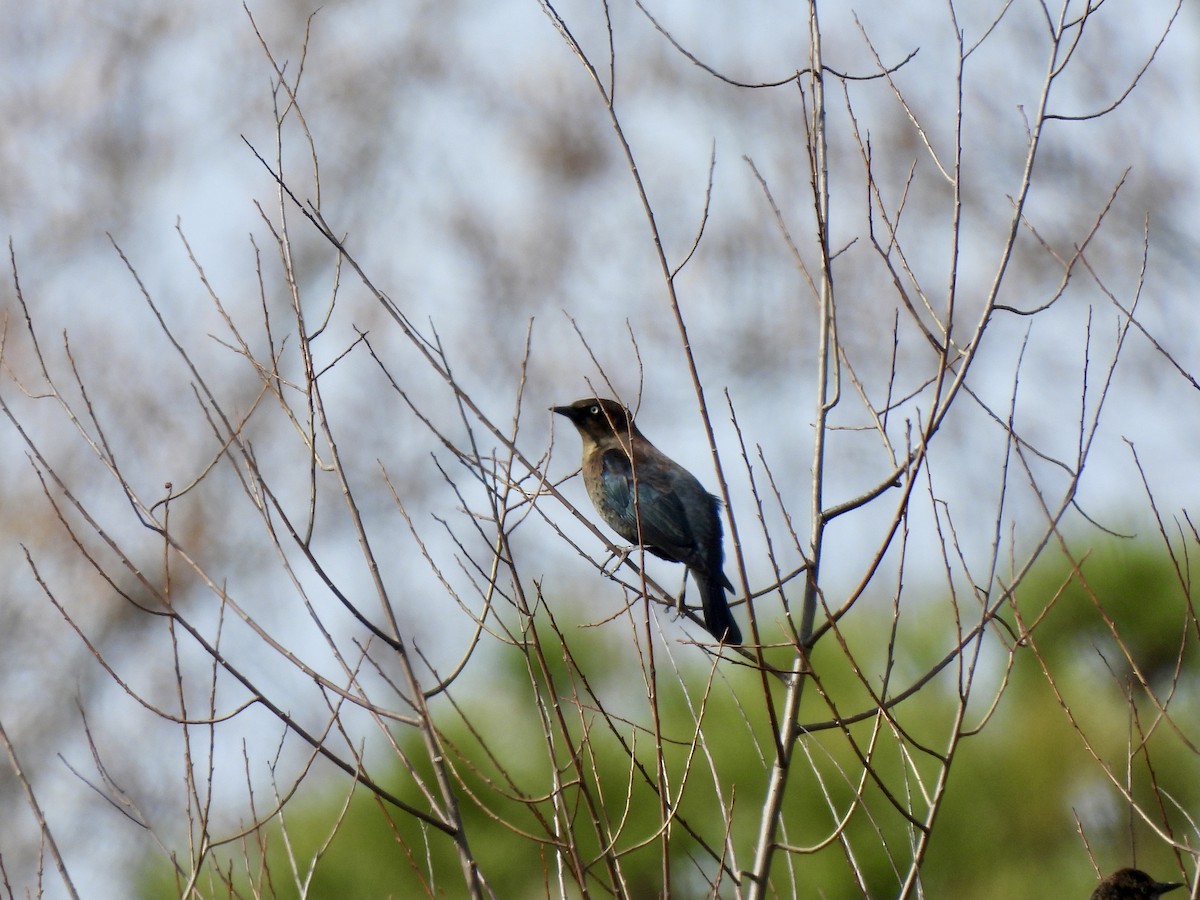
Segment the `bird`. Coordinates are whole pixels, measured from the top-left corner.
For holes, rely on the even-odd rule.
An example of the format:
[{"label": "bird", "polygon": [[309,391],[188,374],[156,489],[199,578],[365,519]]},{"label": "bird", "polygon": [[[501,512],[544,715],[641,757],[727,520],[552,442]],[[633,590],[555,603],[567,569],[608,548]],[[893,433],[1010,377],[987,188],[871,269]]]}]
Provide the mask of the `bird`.
[{"label": "bird", "polygon": [[1133,868],[1123,868],[1109,875],[1098,884],[1091,896],[1091,900],[1156,900],[1164,893],[1183,886],[1183,883],[1170,883],[1156,882],[1146,872]]},{"label": "bird", "polygon": [[627,407],[612,399],[584,398],[566,406],[553,406],[551,411],[572,421],[582,440],[582,476],[589,498],[604,521],[623,539],[666,561],[684,563],[699,588],[705,629],[718,640],[730,645],[741,645],[742,635],[729,609],[725,592],[735,590],[723,572],[723,537],[718,498],[707,492],[692,474],[661,452],[639,432]]}]

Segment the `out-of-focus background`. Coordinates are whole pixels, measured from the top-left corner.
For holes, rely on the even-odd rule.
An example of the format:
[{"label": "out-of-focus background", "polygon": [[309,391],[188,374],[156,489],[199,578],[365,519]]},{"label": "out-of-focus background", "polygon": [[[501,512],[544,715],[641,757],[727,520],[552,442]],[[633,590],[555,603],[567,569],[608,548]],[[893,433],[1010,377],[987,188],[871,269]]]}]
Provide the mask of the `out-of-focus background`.
[{"label": "out-of-focus background", "polygon": [[[318,732],[330,716],[296,668],[261,645],[188,566],[166,562],[161,539],[140,524],[120,486],[46,388],[42,365],[148,504],[205,474],[195,492],[171,501],[172,529],[277,642],[334,678],[334,656],[305,613],[280,558],[262,549],[263,523],[200,406],[208,390],[248,425],[261,465],[280,465],[282,501],[302,518],[311,476],[294,422],[254,414],[262,383],[230,326],[301,384],[289,290],[269,222],[280,228],[278,187],[256,152],[320,213],[371,279],[450,360],[455,378],[493,421],[508,423],[522,399],[517,446],[556,480],[577,466],[577,437],[557,422],[552,458],[550,405],[611,391],[638,408],[641,430],[716,491],[714,467],[642,201],[599,91],[539,3],[369,2],[210,4],[204,2],[8,3],[0,33],[0,231],[10,241],[25,308],[6,276],[3,396],[16,417],[0,428],[0,723],[83,897],[155,895],[164,859],[190,853],[182,758],[213,758],[211,814],[227,834],[249,821],[248,793],[269,808],[308,757],[259,706],[237,715],[210,747],[185,746],[179,729],[146,707],[178,710],[176,668],[211,665],[211,656],[117,594],[140,595],[134,568],[169,590],[290,713]],[[1149,572],[1118,593],[1144,622],[1147,585],[1172,581],[1154,515],[1186,543],[1200,493],[1196,372],[1200,124],[1200,17],[1185,3],[1145,72],[1175,9],[1171,2],[1110,0],[1056,59],[1048,54],[1057,11],[1032,2],[948,5],[869,1],[820,8],[826,66],[856,79],[828,81],[829,179],[840,341],[848,354],[824,495],[829,505],[872,487],[892,465],[852,384],[914,423],[929,412],[927,345],[903,333],[906,314],[871,242],[863,146],[892,211],[902,208],[907,295],[943,313],[954,272],[956,332],[969,339],[996,273],[1047,71],[1069,62],[1053,86],[1022,230],[997,301],[1014,312],[996,314],[959,403],[930,448],[933,503],[912,511],[902,577],[918,608],[971,578],[946,574],[938,528],[952,527],[973,578],[999,544],[1026,555],[1046,522],[1040,499],[1069,482],[1082,422],[1101,415],[1063,532],[1085,541],[1103,535],[1114,573]],[[704,221],[702,241],[675,283],[741,529],[750,586],[771,581],[766,534],[807,529],[819,318],[806,273],[818,273],[806,117],[813,99],[787,78],[808,64],[809,17],[793,3],[663,3],[649,4],[554,4],[606,84],[615,61],[615,106],[670,262],[685,259]],[[316,349],[328,414],[336,426],[402,627],[442,675],[454,668],[474,627],[449,599],[444,574],[460,557],[462,532],[437,526],[468,504],[438,472],[458,465],[386,378],[357,333],[440,432],[467,440],[453,397],[309,221],[290,207],[288,253],[311,331],[339,295]],[[1104,869],[1130,862],[1128,818],[1102,779],[965,796],[946,813],[979,828],[948,829],[925,867],[929,896],[943,896],[977,867],[998,873],[958,896],[1027,896],[1028,851],[1008,850],[1037,796],[1054,803],[1053,852],[1071,854],[1081,897],[1092,875],[1071,817],[1107,838],[1092,849]],[[509,548],[574,620],[597,622],[619,611],[615,590],[533,513]],[[0,855],[11,894],[65,896],[11,760],[0,766]],[[1006,785],[1069,779],[1038,746],[1061,714],[1045,691],[1034,722],[1005,700],[1009,722],[976,738],[983,774],[1007,765]],[[821,576],[832,608],[855,591],[892,512],[887,509],[831,525]],[[372,590],[354,533],[317,518],[313,542],[324,565],[352,596]],[[466,700],[492,699],[512,658],[485,646],[459,689]],[[789,511],[767,502],[760,532],[731,407],[760,479],[766,466]],[[310,571],[299,576],[340,642],[359,633]],[[76,546],[54,512],[78,498],[100,524]],[[860,626],[892,615],[898,580],[863,593]],[[104,580],[88,557],[110,555],[109,538],[133,553],[120,585]],[[626,634],[613,624],[580,632],[596,654],[621,654]],[[1032,472],[1021,471],[994,416],[1011,414]],[[865,889],[833,869],[812,896],[858,896]],[[599,542],[557,509],[544,514],[598,558]],[[318,762],[314,778],[336,808],[345,777]],[[143,290],[201,371],[189,369],[161,330]],[[1060,295],[1063,260],[1087,240],[1087,257]],[[1030,742],[1004,764],[990,755],[1025,728]],[[963,189],[957,212],[950,181],[959,138]],[[278,85],[275,65],[298,90],[302,120]],[[385,470],[424,543],[413,538],[381,473]],[[214,706],[227,714],[245,698],[223,685]],[[1147,848],[1167,881],[1174,854]],[[856,80],[914,55],[888,79]],[[361,748],[374,761],[390,754],[373,736]],[[1091,662],[1096,643],[1064,623]],[[959,96],[957,30],[968,48]],[[775,204],[800,255],[792,254],[771,209]],[[586,512],[582,488],[570,481],[561,489]],[[783,612],[758,613],[777,637]],[[1077,676],[1105,681],[1113,670],[1100,665]],[[660,612],[668,644],[683,631]],[[652,570],[672,590],[679,570]],[[937,652],[915,649],[914,673]],[[1133,303],[1139,324],[1118,338]]]}]

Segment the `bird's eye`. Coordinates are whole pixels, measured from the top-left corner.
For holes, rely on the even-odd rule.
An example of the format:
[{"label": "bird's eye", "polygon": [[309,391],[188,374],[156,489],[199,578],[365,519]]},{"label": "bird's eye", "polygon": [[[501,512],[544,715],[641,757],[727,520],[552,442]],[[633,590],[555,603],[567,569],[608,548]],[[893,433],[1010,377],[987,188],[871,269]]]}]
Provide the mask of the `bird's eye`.
[{"label": "bird's eye", "polygon": [[593,416],[597,416],[600,412],[600,408],[598,405],[594,405],[590,408],[589,413]]}]

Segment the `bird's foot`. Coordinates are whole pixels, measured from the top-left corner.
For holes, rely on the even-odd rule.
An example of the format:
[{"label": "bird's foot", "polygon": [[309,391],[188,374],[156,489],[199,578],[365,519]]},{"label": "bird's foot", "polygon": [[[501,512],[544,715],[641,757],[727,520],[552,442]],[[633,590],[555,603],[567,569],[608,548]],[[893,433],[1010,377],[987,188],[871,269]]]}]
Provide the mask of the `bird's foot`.
[{"label": "bird's foot", "polygon": [[[617,551],[612,553],[606,561],[601,567],[601,573],[606,576],[615,574],[622,564],[623,565],[635,548],[632,545],[621,548]],[[611,564],[611,572],[609,568]]]},{"label": "bird's foot", "polygon": [[685,601],[687,582],[687,578],[685,574],[681,589],[676,599],[675,608],[677,618],[683,616],[687,610],[687,606]]}]

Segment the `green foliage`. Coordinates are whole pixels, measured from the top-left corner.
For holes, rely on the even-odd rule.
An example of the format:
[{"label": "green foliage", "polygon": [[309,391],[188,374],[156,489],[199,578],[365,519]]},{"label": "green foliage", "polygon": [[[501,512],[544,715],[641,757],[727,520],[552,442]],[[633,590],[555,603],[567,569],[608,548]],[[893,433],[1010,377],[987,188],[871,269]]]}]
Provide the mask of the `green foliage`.
[{"label": "green foliage", "polygon": [[[1171,560],[1154,547],[1126,542],[1103,546],[1090,554],[1077,573],[1059,556],[1050,555],[1020,590],[1015,603],[1026,626],[1038,621],[1031,646],[1017,651],[1008,689],[984,731],[964,742],[924,873],[929,895],[986,898],[1085,895],[1095,876],[1078,832],[1081,826],[1099,867],[1105,872],[1135,863],[1154,872],[1178,872],[1178,863],[1139,817],[1132,814],[1092,752],[1121,780],[1131,771],[1133,797],[1168,831],[1194,841],[1180,811],[1160,803],[1147,774],[1152,763],[1159,790],[1166,790],[1185,811],[1200,808],[1196,755],[1166,718],[1159,720],[1149,694],[1134,681],[1123,647],[1138,665],[1170,719],[1184,726],[1198,721],[1196,637],[1192,609]],[[1183,658],[1176,690],[1171,688],[1176,662]]]},{"label": "green foliage", "polygon": [[[1152,681],[1173,718],[1195,721],[1196,657],[1188,604],[1170,562],[1149,548],[1119,545],[1094,554],[1076,574],[1060,559],[1047,561],[1025,584],[1006,618],[1035,626],[1029,646],[1017,648],[1010,667],[1003,630],[989,632],[974,674],[980,694],[968,709],[982,729],[960,741],[922,879],[926,896],[986,898],[1084,896],[1095,877],[1078,833],[1077,818],[1102,869],[1136,863],[1165,874],[1178,870],[1145,825],[1133,819],[1087,745],[1121,778],[1131,751],[1134,796],[1170,830],[1188,827],[1176,810],[1159,807],[1153,788],[1168,791],[1186,810],[1200,807],[1194,755],[1170,726],[1156,727],[1143,744],[1131,735],[1154,718],[1149,697],[1131,683],[1121,644]],[[488,682],[432,701],[456,778],[472,851],[499,897],[559,895],[555,830],[565,818],[575,827],[582,866],[603,866],[593,816],[618,835],[622,873],[632,896],[654,896],[662,883],[655,745],[642,684],[619,628],[572,631],[570,652],[548,660],[553,686],[529,674],[538,668],[516,649],[505,649]],[[929,754],[943,752],[953,727],[947,695],[961,679],[956,662],[893,712],[901,733],[870,717],[844,730],[820,725],[829,708],[816,690],[807,695],[804,719],[817,728],[799,746],[808,757],[789,786],[780,836],[796,848],[828,838],[837,811],[851,810],[841,843],[775,867],[780,895],[894,897],[914,832],[895,805],[908,805],[919,819],[939,768]],[[758,675],[723,662],[707,695],[709,669],[696,665],[681,682],[669,672],[658,677],[664,768],[676,804],[669,834],[673,894],[700,897],[728,851],[723,842],[723,804],[734,809],[728,840],[740,869],[747,866],[774,749],[760,708],[738,705],[738,696],[754,696]],[[315,868],[309,898],[461,896],[462,877],[452,840],[358,791],[341,820],[335,792],[289,804],[285,818],[265,825],[266,872],[235,878],[236,895],[298,896],[285,848],[289,846],[302,867],[333,831],[334,835]],[[827,634],[814,659],[823,690],[843,715],[869,708],[868,693],[834,636]],[[868,683],[886,667],[889,619],[861,616],[841,631]],[[562,737],[547,741],[530,684],[536,679],[547,716],[559,716],[581,754],[573,760]],[[951,635],[929,633],[911,646],[920,672],[946,651]],[[390,788],[418,806],[423,801],[400,765]],[[417,733],[400,729],[396,741],[411,760],[424,758]],[[164,877],[146,879],[142,897],[166,896]],[[587,696],[572,671],[587,671],[594,696]],[[1182,677],[1172,679],[1182,640],[1186,642]],[[578,895],[569,874],[562,877],[569,896]],[[719,896],[734,895],[726,875]],[[562,811],[554,807],[555,772]],[[988,709],[1007,677],[1001,702]],[[863,777],[864,756],[874,774]]]}]

